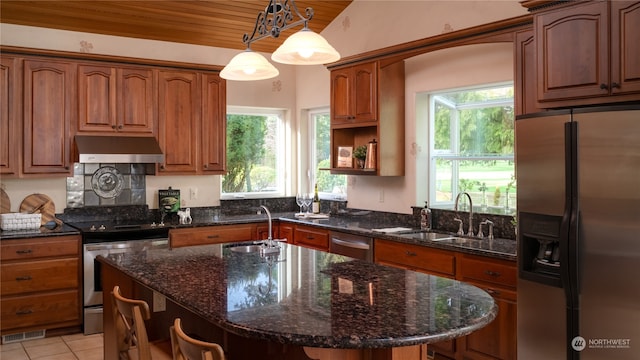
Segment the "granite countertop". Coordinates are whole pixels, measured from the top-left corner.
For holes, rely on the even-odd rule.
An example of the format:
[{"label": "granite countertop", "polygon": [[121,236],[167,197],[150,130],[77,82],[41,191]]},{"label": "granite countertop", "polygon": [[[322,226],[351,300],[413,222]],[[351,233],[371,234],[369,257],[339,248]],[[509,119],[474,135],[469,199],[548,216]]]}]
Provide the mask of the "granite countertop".
[{"label": "granite countertop", "polygon": [[231,250],[237,243],[166,249],[140,250],[98,259],[110,264],[144,285],[166,296],[173,301],[223,329],[241,336],[301,346],[328,348],[380,348],[415,345],[446,340],[466,335],[486,325],[495,318],[498,308],[491,296],[477,287],[451,279],[369,263],[334,254],[283,243],[279,255],[261,255],[257,253],[240,253]]},{"label": "granite countertop", "polygon": [[357,219],[338,216],[332,216],[328,218],[316,219],[297,218],[292,214],[281,214],[278,220],[282,221],[308,225],[333,230],[405,243],[473,254],[512,261],[516,261],[517,245],[516,240],[496,238],[491,240],[487,239],[468,239],[468,241],[438,241],[430,240],[426,235],[417,228],[408,230],[406,232],[388,233],[372,230],[378,229],[398,227],[398,223],[384,223],[362,219]]},{"label": "granite countertop", "polygon": [[[419,229],[411,229],[412,233],[386,233],[372,230],[377,229],[395,227],[400,225],[396,222],[373,221],[365,217],[360,218],[356,216],[330,216],[318,219],[310,218],[297,218],[293,212],[271,213],[273,220],[284,222],[302,224],[326,229],[333,230],[405,243],[473,254],[512,261],[516,261],[517,244],[515,240],[497,238],[492,240],[486,239],[474,239],[470,241],[433,241],[421,235]],[[184,225],[167,223],[166,226],[170,228],[177,228],[242,224],[267,222],[266,214],[245,214],[243,215],[223,215],[215,220],[195,218],[192,224]],[[38,230],[18,231],[0,231],[0,239],[16,239],[47,236],[54,236],[80,234],[78,230],[64,224],[52,230],[42,227]]]},{"label": "granite countertop", "polygon": [[52,229],[49,229],[43,226],[38,229],[28,230],[20,230],[0,231],[0,240],[19,239],[31,238],[36,237],[49,237],[71,235],[79,235],[80,233],[77,229],[65,224],[63,224]]}]

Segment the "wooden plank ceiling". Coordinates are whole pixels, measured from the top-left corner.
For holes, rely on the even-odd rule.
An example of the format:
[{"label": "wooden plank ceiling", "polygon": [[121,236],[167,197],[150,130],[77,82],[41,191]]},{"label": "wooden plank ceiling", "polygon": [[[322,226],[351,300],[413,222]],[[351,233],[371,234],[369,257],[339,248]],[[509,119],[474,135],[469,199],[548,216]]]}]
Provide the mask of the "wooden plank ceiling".
[{"label": "wooden plank ceiling", "polygon": [[[199,1],[176,1],[164,0],[142,1],[133,0],[125,1],[24,1],[0,0],[0,22],[15,24],[119,36],[193,44],[244,50],[245,46],[242,42],[243,35],[253,31],[257,15],[269,4],[269,0],[255,1],[207,0]],[[312,1],[297,1],[296,5],[303,15],[306,7],[313,7],[314,15],[309,24],[310,29],[319,33],[350,4],[352,0],[333,0],[325,1],[316,0]],[[281,33],[279,40],[268,37],[251,44],[252,50],[271,53],[292,33],[301,29],[301,25]]]}]

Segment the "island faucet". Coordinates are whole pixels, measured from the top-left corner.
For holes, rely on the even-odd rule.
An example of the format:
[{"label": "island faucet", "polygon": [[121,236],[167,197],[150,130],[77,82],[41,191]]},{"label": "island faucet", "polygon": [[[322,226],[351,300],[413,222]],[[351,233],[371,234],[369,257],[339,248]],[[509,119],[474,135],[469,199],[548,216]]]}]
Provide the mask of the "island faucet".
[{"label": "island faucet", "polygon": [[264,209],[267,215],[268,219],[268,237],[267,242],[268,246],[272,246],[273,245],[272,240],[273,240],[272,231],[272,218],[270,212],[266,206],[262,205],[259,206],[263,209]]},{"label": "island faucet", "polygon": [[465,195],[468,197],[470,210],[469,208],[469,227],[467,235],[471,237],[474,236],[473,229],[473,205],[471,197],[469,193],[465,192],[460,192],[456,197],[455,203],[455,207],[454,209],[456,213],[458,212],[458,208],[459,200],[461,195]]}]

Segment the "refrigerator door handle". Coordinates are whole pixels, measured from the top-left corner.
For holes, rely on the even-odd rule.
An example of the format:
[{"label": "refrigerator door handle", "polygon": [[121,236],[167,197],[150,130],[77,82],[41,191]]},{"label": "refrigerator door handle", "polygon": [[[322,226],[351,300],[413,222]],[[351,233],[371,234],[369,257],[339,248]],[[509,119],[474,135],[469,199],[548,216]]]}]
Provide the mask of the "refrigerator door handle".
[{"label": "refrigerator door handle", "polygon": [[573,339],[579,335],[579,295],[578,272],[578,225],[579,219],[578,186],[577,176],[578,172],[578,148],[577,144],[578,126],[576,122],[572,121],[565,124],[565,206],[561,228],[562,237],[560,246],[561,268],[561,280],[565,293],[567,310],[566,314],[567,332],[567,359],[576,360],[580,359],[580,352],[575,350],[572,345]]}]

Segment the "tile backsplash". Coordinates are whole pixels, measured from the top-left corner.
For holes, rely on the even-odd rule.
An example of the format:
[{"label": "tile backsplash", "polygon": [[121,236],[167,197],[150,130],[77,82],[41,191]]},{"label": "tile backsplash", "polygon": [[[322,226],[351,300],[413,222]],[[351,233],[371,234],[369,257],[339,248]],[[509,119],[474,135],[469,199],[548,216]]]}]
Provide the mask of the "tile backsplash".
[{"label": "tile backsplash", "polygon": [[[66,186],[66,206],[70,208],[75,208],[87,206],[112,205],[144,205],[146,202],[146,175],[151,175],[155,174],[155,164],[111,163],[106,164],[100,163],[74,163],[74,175],[71,177],[67,177]],[[100,197],[92,187],[92,180],[94,175],[98,170],[107,166],[115,168],[122,177],[121,191],[115,197]]]}]

